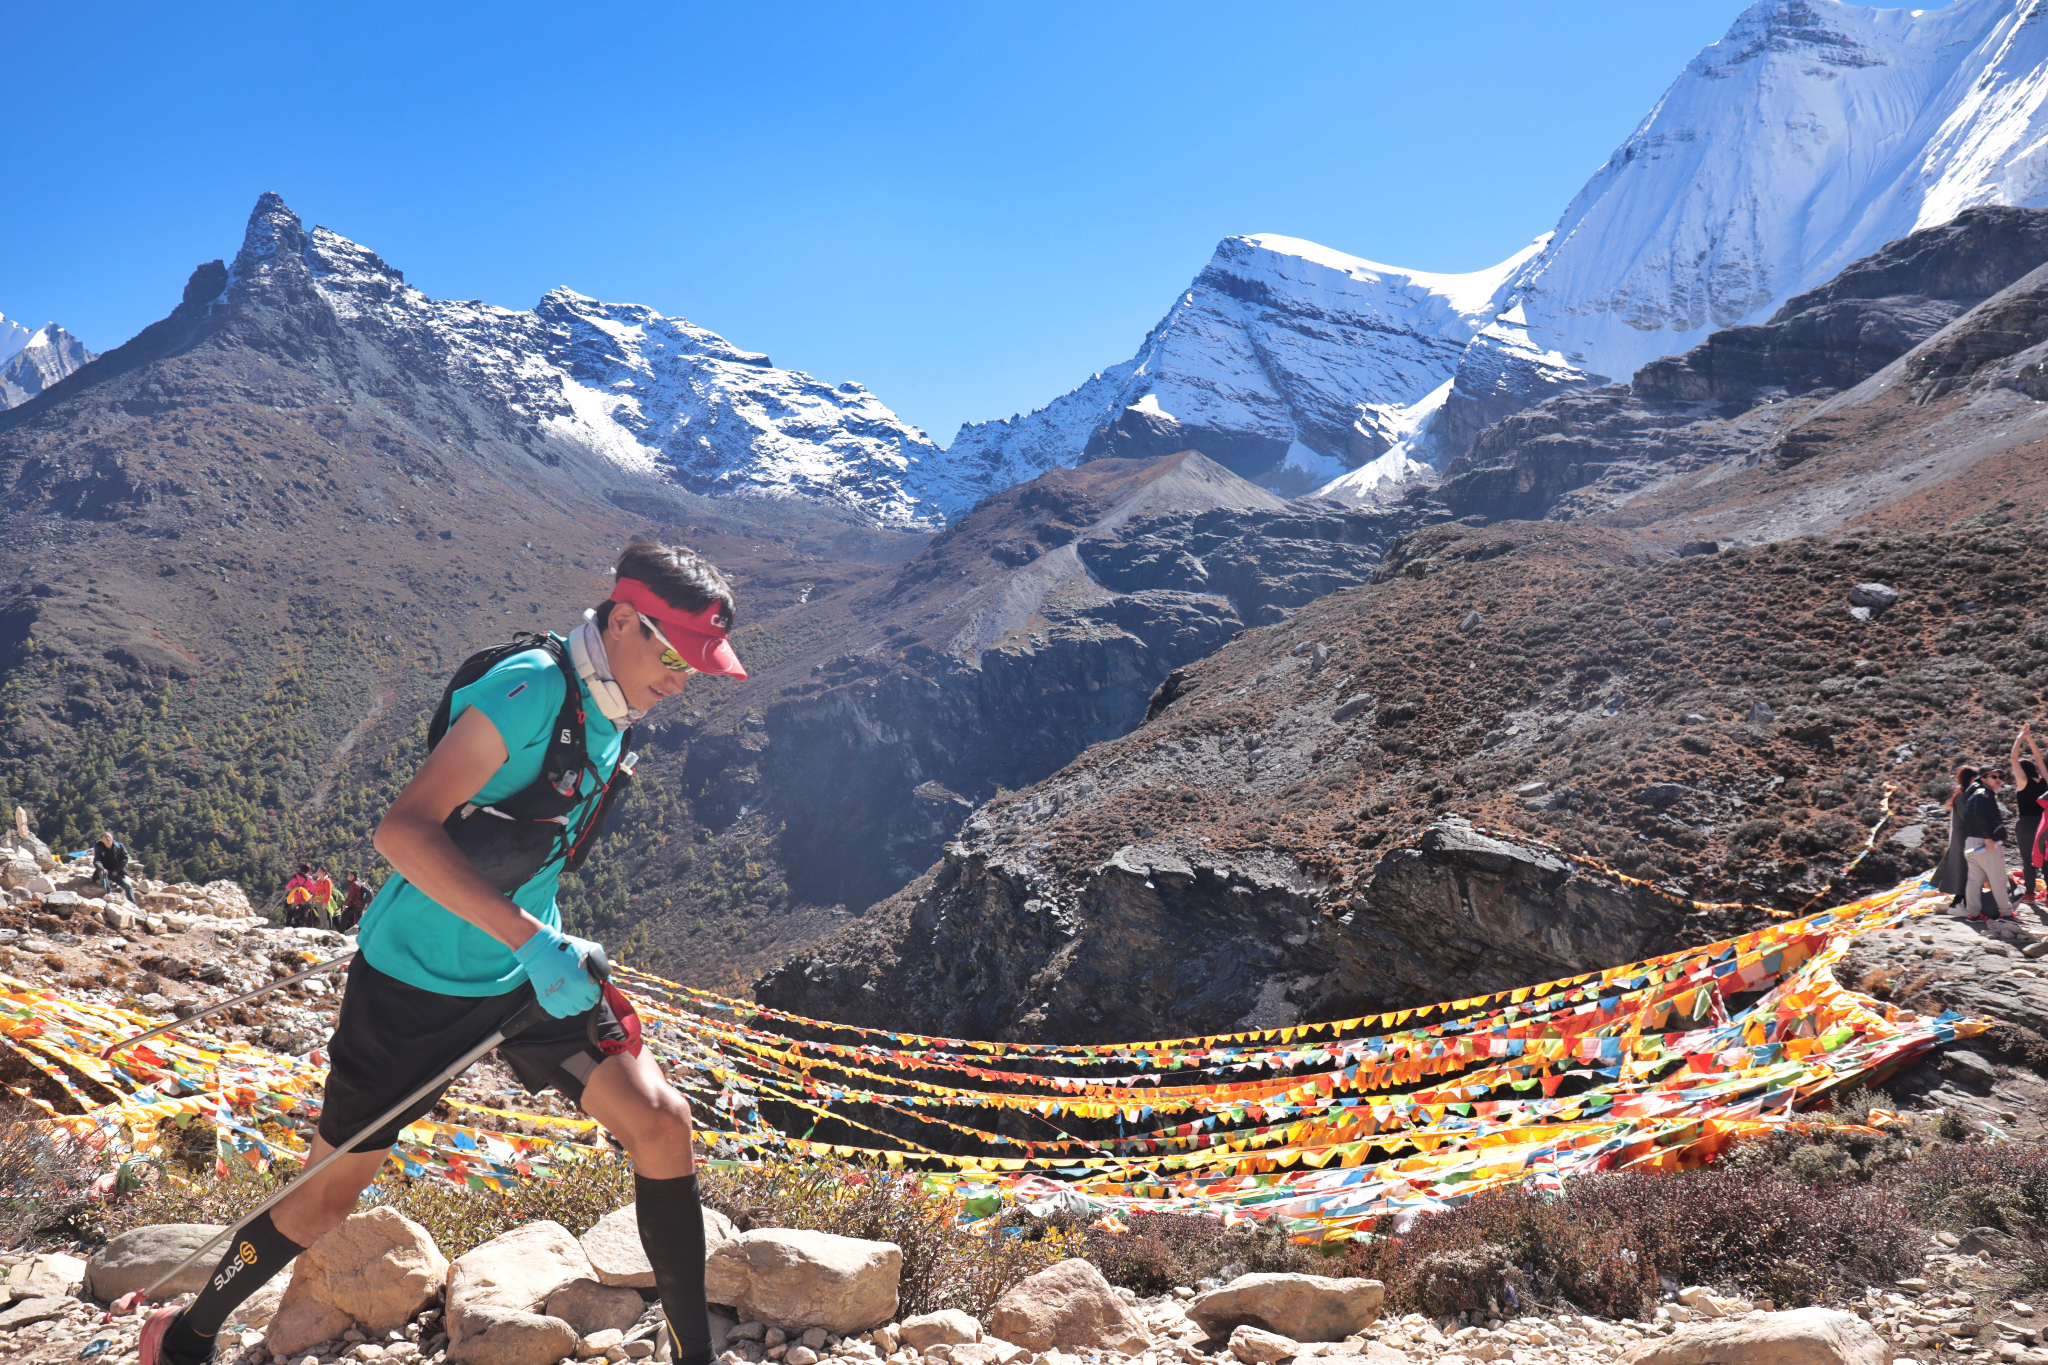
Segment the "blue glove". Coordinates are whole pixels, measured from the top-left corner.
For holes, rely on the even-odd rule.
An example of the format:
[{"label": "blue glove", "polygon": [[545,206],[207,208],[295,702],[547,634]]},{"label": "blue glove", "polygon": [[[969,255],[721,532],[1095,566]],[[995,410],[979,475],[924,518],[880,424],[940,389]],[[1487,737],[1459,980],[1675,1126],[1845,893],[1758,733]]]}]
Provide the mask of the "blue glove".
[{"label": "blue glove", "polygon": [[554,1018],[570,1018],[594,1008],[601,998],[601,990],[581,964],[586,955],[599,950],[599,945],[543,926],[514,952],[533,987],[539,1004]]}]

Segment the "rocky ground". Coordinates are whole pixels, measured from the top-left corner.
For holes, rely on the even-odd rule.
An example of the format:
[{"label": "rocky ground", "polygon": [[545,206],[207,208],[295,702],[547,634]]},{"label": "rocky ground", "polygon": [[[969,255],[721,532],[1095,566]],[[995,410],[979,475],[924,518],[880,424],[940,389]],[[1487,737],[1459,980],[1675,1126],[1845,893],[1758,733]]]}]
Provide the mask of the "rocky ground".
[{"label": "rocky ground", "polygon": [[[729,1365],[839,1361],[854,1365],[1078,1365],[1090,1363],[1265,1365],[1322,1359],[1439,1365],[1578,1365],[1650,1358],[1661,1340],[1681,1348],[1694,1334],[1719,1336],[1721,1361],[1756,1362],[1765,1339],[1813,1323],[1815,1310],[1785,1312],[1704,1286],[1672,1287],[1652,1315],[1629,1321],[1552,1310],[1515,1317],[1379,1315],[1377,1283],[1289,1275],[1206,1282],[1147,1299],[1107,1285],[1085,1263],[1068,1261],[1028,1280],[997,1303],[986,1324],[955,1310],[840,1331],[712,1314],[713,1345]],[[424,1277],[406,1247],[386,1247],[381,1261],[356,1266],[362,1281],[404,1309],[396,1326],[367,1331],[295,1289],[273,1286],[239,1313],[218,1358],[226,1365],[339,1365],[353,1361],[549,1365],[565,1356],[613,1361],[668,1357],[655,1306],[596,1258],[563,1267],[576,1245],[554,1224],[534,1224],[449,1263],[433,1258]],[[2013,1247],[1987,1230],[1931,1237],[1919,1275],[1847,1292],[1843,1301],[1893,1360],[2041,1363],[2043,1317],[2028,1296],[2015,1297]],[[0,1359],[53,1363],[87,1359],[133,1365],[139,1316],[109,1317],[84,1286],[105,1259],[15,1252],[0,1256],[8,1277],[0,1289]],[[845,1238],[854,1260],[805,1261],[807,1302],[820,1315],[848,1312],[869,1244]],[[1305,1285],[1327,1303],[1341,1300],[1364,1326],[1334,1327],[1302,1308]],[[1833,1330],[1838,1349],[1807,1358],[1869,1365],[1854,1349],[1860,1328],[1844,1312]],[[711,1237],[710,1283],[731,1283],[719,1267],[733,1245],[729,1228]],[[479,1291],[482,1274],[515,1253],[522,1259],[494,1287]],[[554,1254],[535,1256],[533,1242],[549,1245]],[[505,1305],[535,1294],[529,1309]],[[1036,1344],[1004,1340],[998,1329]],[[308,1330],[334,1334],[309,1342]]]}]

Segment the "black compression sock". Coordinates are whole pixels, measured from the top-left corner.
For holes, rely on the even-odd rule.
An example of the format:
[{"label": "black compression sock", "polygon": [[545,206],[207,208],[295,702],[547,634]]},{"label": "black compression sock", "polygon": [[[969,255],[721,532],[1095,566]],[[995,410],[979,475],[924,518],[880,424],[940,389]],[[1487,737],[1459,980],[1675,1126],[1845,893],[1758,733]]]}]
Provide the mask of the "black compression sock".
[{"label": "black compression sock", "polygon": [[269,1213],[265,1211],[237,1234],[201,1292],[173,1323],[164,1337],[164,1352],[180,1361],[205,1361],[214,1348],[214,1338],[231,1313],[305,1249],[276,1230]]},{"label": "black compression sock", "polygon": [[708,1365],[712,1358],[704,1285],[705,1241],[696,1175],[657,1180],[635,1174],[636,1220],[643,1248],[654,1273],[677,1365]]}]

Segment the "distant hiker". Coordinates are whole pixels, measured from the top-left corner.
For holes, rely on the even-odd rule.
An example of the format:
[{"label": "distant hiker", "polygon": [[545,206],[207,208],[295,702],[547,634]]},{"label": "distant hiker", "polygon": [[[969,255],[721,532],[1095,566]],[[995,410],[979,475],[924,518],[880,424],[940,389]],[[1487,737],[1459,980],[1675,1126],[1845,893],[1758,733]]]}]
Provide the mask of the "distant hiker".
[{"label": "distant hiker", "polygon": [[323,866],[316,869],[309,889],[311,894],[309,903],[317,920],[318,926],[323,929],[332,929],[333,908],[332,903],[335,891],[335,886],[327,869]]},{"label": "distant hiker", "polygon": [[1965,866],[1966,916],[1982,919],[1982,884],[1989,881],[1998,918],[2011,915],[2003,842],[2005,831],[2003,813],[1995,793],[2004,776],[1995,767],[1981,771],[1966,765],[1957,771],[1958,796],[1956,806]]},{"label": "distant hiker", "polygon": [[[454,1075],[448,1068],[525,1006],[537,1002],[550,1019],[509,1037],[496,1051],[531,1093],[558,1089],[618,1138],[632,1158],[640,1244],[652,1268],[675,1365],[709,1365],[703,1234],[689,1106],[639,1046],[638,1019],[623,993],[601,987],[584,965],[598,945],[562,933],[555,897],[559,872],[577,867],[599,839],[607,809],[631,779],[630,728],[663,698],[679,694],[691,672],[747,676],[726,638],[735,621],[734,595],[719,571],[688,549],[637,540],[621,554],[611,597],[566,636],[529,636],[473,656],[456,671],[428,728],[429,755],[383,816],[374,844],[397,870],[368,904],[330,1049],[330,1070],[309,1163],[346,1144],[348,1152],[315,1176],[301,1176],[274,1210],[249,1221],[190,1306],[158,1308],[141,1331],[135,1365],[200,1365],[230,1314],[290,1261],[353,1212],[403,1126],[430,1111]],[[361,1131],[376,1116],[424,1086],[430,1093],[399,1118],[372,1132]]]},{"label": "distant hiker", "polygon": [[100,878],[103,886],[109,890],[117,889],[132,902],[134,895],[127,879],[127,872],[130,860],[128,850],[115,837],[109,829],[92,846],[92,860],[94,871]]},{"label": "distant hiker", "polygon": [[341,915],[337,926],[343,934],[352,931],[359,922],[372,894],[371,890],[360,878],[356,871],[347,873],[342,888],[344,898]]},{"label": "distant hiker", "polygon": [[[2031,733],[2030,724],[2023,724],[2015,738],[2009,760],[2015,788],[2016,851],[2023,867],[2022,901],[2031,903],[2035,897],[2036,876],[2042,872],[2042,858],[2038,847],[2043,813],[2041,798],[2048,795],[2048,782],[2043,776],[2048,767]],[[2020,758],[2020,747],[2023,740],[2031,750],[2032,758]]]},{"label": "distant hiker", "polygon": [[285,892],[285,923],[287,927],[300,928],[307,927],[311,924],[309,907],[312,895],[311,864],[301,863],[295,876],[287,882]]}]

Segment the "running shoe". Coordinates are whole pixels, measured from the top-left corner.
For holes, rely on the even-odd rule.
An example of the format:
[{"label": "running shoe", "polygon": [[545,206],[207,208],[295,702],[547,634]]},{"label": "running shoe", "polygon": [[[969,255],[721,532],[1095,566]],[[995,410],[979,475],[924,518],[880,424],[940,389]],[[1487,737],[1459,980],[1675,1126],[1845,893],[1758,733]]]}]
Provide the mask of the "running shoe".
[{"label": "running shoe", "polygon": [[[138,1341],[136,1365],[204,1365],[203,1361],[198,1363],[188,1362],[164,1351],[164,1338],[183,1310],[175,1305],[167,1305],[153,1311],[145,1322]],[[211,1353],[204,1359],[211,1360]]]}]

